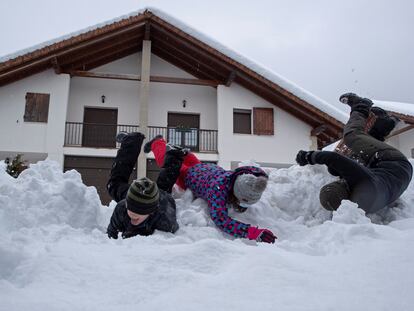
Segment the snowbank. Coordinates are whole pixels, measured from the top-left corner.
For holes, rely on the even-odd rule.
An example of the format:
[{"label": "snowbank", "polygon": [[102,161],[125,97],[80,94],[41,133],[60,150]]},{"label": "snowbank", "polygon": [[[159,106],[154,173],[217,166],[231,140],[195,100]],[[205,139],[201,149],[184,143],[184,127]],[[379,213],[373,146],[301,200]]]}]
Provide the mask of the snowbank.
[{"label": "snowbank", "polygon": [[319,207],[318,192],[323,184],[333,180],[324,167],[318,166],[301,168],[296,165],[288,169],[270,170],[269,186],[261,201],[244,214],[234,214],[238,219],[273,230],[280,237],[276,245],[260,244],[242,239],[232,239],[220,232],[209,219],[204,200],[194,200],[190,192],[176,193],[180,229],[175,235],[159,232],[149,237],[109,240],[104,233],[114,206],[101,206],[95,189],[82,184],[80,176],[75,170],[63,173],[54,162],[46,161],[33,165],[16,180],[4,173],[4,164],[0,164],[0,294],[1,308],[5,310],[151,310],[249,310],[253,309],[268,310],[411,310],[414,300],[411,290],[414,285],[414,272],[412,265],[414,258],[414,184],[412,184],[392,211],[368,218],[354,203],[345,201],[333,215]]}]

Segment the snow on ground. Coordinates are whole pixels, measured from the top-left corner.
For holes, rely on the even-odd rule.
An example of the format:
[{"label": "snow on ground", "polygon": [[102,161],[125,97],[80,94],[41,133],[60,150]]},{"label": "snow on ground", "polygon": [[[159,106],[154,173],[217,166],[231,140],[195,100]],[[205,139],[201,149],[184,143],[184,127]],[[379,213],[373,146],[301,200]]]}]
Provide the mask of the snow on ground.
[{"label": "snow on ground", "polygon": [[0,278],[0,310],[164,310],[390,310],[413,310],[414,267],[414,186],[413,182],[392,211],[370,217],[376,224],[351,202],[345,202],[333,215],[319,207],[318,192],[322,185],[332,180],[324,167],[292,167],[288,169],[269,170],[270,178],[269,185],[261,201],[244,214],[235,215],[238,219],[272,229],[280,237],[275,245],[261,244],[250,241],[230,238],[222,234],[209,219],[205,202],[199,199],[194,200],[189,192],[176,192],[180,229],[175,235],[157,231],[153,236],[113,240],[108,239],[104,232],[114,206],[101,206],[95,188],[83,185],[79,174],[75,170],[62,173],[56,163],[47,160],[33,165],[16,180],[4,173],[4,164],[0,164]]}]

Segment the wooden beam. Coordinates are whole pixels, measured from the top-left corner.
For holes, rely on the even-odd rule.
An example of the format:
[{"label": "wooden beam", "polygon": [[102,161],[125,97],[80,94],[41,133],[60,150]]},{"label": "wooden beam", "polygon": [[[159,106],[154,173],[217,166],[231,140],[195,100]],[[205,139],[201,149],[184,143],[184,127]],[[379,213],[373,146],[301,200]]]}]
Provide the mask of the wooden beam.
[{"label": "wooden beam", "polygon": [[77,70],[73,71],[65,72],[73,76],[82,77],[97,78],[106,79],[123,80],[141,81],[140,75],[126,74],[118,74],[108,73],[96,72],[82,71]]},{"label": "wooden beam", "polygon": [[145,27],[144,40],[150,40],[150,35],[151,37],[150,30],[150,22],[147,20],[145,24]]},{"label": "wooden beam", "polygon": [[106,63],[118,59],[119,55],[123,55],[127,51],[134,51],[138,53],[141,47],[138,42],[131,42],[130,44],[111,49],[107,54],[103,54],[98,52],[92,57],[85,59],[77,61],[76,63],[70,64],[64,67],[64,71],[73,70],[90,70],[85,68],[90,64],[98,63],[100,64],[102,60]]},{"label": "wooden beam", "polygon": [[62,73],[62,70],[60,65],[59,64],[57,57],[54,57],[51,61],[53,67],[56,74],[58,74]]},{"label": "wooden beam", "polygon": [[312,129],[311,134],[311,136],[316,136],[320,134],[326,130],[327,129],[327,125],[325,124],[323,124],[319,126]]},{"label": "wooden beam", "polygon": [[414,124],[410,124],[412,125],[409,125],[399,130],[395,131],[390,135],[385,138],[388,139],[390,138],[406,132],[412,129],[414,129]]},{"label": "wooden beam", "polygon": [[153,31],[152,39],[154,43],[154,46],[163,50],[174,56],[177,58],[184,59],[188,62],[194,62],[193,66],[196,66],[200,68],[204,68],[209,71],[216,75],[220,76],[223,81],[225,81],[227,77],[227,73],[235,69],[232,67],[223,67],[222,62],[212,56],[208,56],[205,52],[199,49],[189,48],[191,45],[168,35],[167,33],[161,32],[157,31]]},{"label": "wooden beam", "polygon": [[229,76],[226,81],[225,85],[228,87],[230,86],[236,77],[236,75],[237,75],[235,71],[231,71]]},{"label": "wooden beam", "polygon": [[136,41],[143,38],[143,33],[138,33],[140,34],[125,38],[121,40],[112,41],[110,46],[108,43],[104,42],[85,51],[74,55],[69,55],[65,57],[59,57],[60,66],[65,67],[65,65],[71,64],[90,58],[95,58],[96,55],[109,54],[114,50],[118,50],[122,47],[129,47],[132,45],[136,46]]},{"label": "wooden beam", "polygon": [[143,26],[146,22],[141,22],[141,23],[128,27],[120,31],[115,32],[105,36],[94,39],[89,40],[86,42],[76,45],[73,47],[65,50],[59,53],[55,53],[49,56],[41,58],[35,61],[30,62],[26,65],[20,66],[12,70],[8,70],[4,73],[0,75],[0,79],[4,78],[5,76],[10,75],[23,70],[27,69],[28,67],[35,66],[40,63],[50,62],[56,57],[63,56],[78,50],[109,39],[114,38],[124,33],[132,31],[138,29]]},{"label": "wooden beam", "polygon": [[[97,72],[81,71],[76,70],[72,71],[64,72],[73,76],[93,78],[108,79],[122,80],[141,81],[140,75],[128,74],[118,74]],[[166,83],[179,84],[194,85],[207,86],[218,87],[219,82],[211,80],[196,79],[182,78],[169,77],[161,76],[150,76],[150,81],[153,82]]]},{"label": "wooden beam", "polygon": [[153,40],[154,44],[154,50],[160,51],[161,53],[166,54],[176,62],[181,62],[193,69],[193,71],[201,72],[210,79],[214,79],[221,80],[225,81],[226,76],[218,71],[217,68],[204,64],[201,59],[196,57],[195,54],[187,54],[183,51],[177,48],[177,47],[165,42],[161,43],[157,40]]},{"label": "wooden beam", "polygon": [[151,83],[152,82],[171,83],[176,84],[199,85],[202,86],[206,86],[217,87],[219,83],[218,81],[210,80],[199,79],[179,78],[170,77],[156,76],[151,76],[150,79]]}]

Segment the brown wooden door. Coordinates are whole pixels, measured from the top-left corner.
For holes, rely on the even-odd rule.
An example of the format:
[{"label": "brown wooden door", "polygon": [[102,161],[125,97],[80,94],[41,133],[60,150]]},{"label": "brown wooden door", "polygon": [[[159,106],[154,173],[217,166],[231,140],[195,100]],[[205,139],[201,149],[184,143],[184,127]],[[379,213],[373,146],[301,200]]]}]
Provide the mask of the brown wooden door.
[{"label": "brown wooden door", "polygon": [[172,113],[168,113],[168,136],[167,138],[169,142],[184,147],[189,148],[194,151],[199,151],[199,132],[200,116],[197,114],[188,114]]},{"label": "brown wooden door", "polygon": [[116,143],[115,138],[117,131],[117,109],[86,108],[85,107],[84,114],[84,118],[83,135],[82,146],[89,147],[114,148],[116,147]]}]

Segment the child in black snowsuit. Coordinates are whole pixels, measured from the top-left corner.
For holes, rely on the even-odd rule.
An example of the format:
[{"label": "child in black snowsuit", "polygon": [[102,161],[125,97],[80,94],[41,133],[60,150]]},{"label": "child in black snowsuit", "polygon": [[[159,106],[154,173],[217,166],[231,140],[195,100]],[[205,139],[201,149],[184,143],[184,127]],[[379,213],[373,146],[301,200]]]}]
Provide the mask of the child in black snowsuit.
[{"label": "child in black snowsuit", "polygon": [[118,239],[118,233],[122,232],[122,238],[127,238],[139,235],[147,236],[152,234],[157,229],[162,231],[175,233],[178,229],[178,224],[176,220],[176,207],[175,202],[171,195],[172,188],[178,176],[182,161],[183,154],[176,150],[172,150],[166,153],[165,160],[156,183],[147,178],[143,178],[135,180],[129,185],[128,181],[138,157],[145,136],[140,133],[121,134],[117,136],[117,140],[121,145],[113,164],[110,177],[107,186],[108,191],[111,197],[118,203],[115,208],[107,229],[108,238]]},{"label": "child in black snowsuit", "polygon": [[335,210],[340,206],[342,199],[347,199],[358,204],[361,209],[368,213],[376,212],[398,199],[408,186],[412,178],[413,168],[405,156],[398,150],[383,142],[394,126],[390,126],[390,120],[378,119],[369,133],[365,133],[365,124],[373,103],[368,99],[359,97],[351,92],[340,96],[340,101],[347,104],[352,108],[349,120],[344,129],[344,141],[363,165],[354,160],[335,152],[319,151],[299,151],[296,158],[297,163],[302,166],[309,164],[325,164],[332,175],[339,176],[340,180],[324,186],[320,193],[320,200],[323,207],[329,210]]}]

